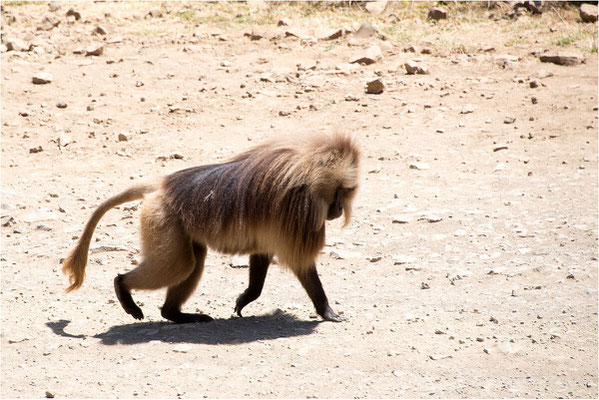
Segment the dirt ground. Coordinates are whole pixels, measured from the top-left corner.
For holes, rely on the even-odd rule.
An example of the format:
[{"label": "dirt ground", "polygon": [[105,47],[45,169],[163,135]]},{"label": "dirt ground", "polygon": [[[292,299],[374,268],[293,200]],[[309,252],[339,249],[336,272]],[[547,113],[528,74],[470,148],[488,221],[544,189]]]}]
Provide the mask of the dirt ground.
[{"label": "dirt ground", "polygon": [[[407,397],[456,398],[597,398],[598,279],[597,268],[597,25],[581,23],[577,9],[545,5],[543,14],[511,16],[512,6],[450,5],[447,20],[427,20],[430,3],[393,2],[380,14],[367,13],[360,5],[229,3],[2,3],[2,32],[2,224],[1,394],[3,398],[232,398],[373,398]],[[215,322],[176,326],[159,317],[165,291],[133,293],[147,317],[138,323],[123,311],[113,291],[113,277],[134,268],[140,259],[138,233],[139,201],[108,212],[96,231],[84,286],[66,296],[67,281],[59,268],[98,203],[132,184],[190,166],[220,161],[272,137],[338,131],[354,134],[364,151],[361,184],[351,224],[343,230],[339,219],[328,224],[327,244],[318,260],[319,273],[333,309],[349,319],[343,323],[321,322],[309,299],[293,275],[276,266],[270,270],[262,296],[244,309],[245,318],[232,317],[235,298],[246,288],[248,270],[235,258],[210,252],[202,282],[184,310],[211,314]],[[586,61],[570,67],[541,62],[538,55],[547,51],[576,52]],[[382,57],[370,65],[350,64],[372,46],[379,46]],[[411,60],[429,69],[429,75],[407,75],[403,64]],[[386,88],[381,94],[365,94],[366,83],[380,77]],[[363,21],[371,23],[379,32],[361,39],[356,33]],[[32,84],[32,77],[42,72],[53,75],[49,84]],[[101,56],[85,56],[98,43],[104,46]],[[339,28],[344,35],[331,41],[322,38]],[[72,6],[82,17],[66,15]]]}]

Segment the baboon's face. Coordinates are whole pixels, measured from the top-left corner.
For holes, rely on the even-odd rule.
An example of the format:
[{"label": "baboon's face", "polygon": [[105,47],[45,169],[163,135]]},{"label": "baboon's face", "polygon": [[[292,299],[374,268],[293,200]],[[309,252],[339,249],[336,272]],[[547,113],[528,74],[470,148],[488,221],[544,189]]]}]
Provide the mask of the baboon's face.
[{"label": "baboon's face", "polygon": [[329,206],[327,214],[327,220],[332,220],[337,218],[341,216],[344,209],[351,200],[351,199],[356,188],[345,188],[341,187],[336,190],[333,201]]}]

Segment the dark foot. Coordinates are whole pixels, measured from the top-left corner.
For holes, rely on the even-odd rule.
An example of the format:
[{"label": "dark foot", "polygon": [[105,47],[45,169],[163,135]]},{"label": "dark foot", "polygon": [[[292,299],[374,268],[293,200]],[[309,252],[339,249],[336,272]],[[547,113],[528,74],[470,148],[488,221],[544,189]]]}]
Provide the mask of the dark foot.
[{"label": "dark foot", "polygon": [[122,285],[122,276],[118,275],[114,280],[114,285],[116,294],[119,301],[125,311],[136,319],[139,320],[143,319],[144,317],[143,313],[139,306],[137,306],[133,300],[131,295]]},{"label": "dark foot", "polygon": [[347,321],[347,318],[341,316],[337,314],[329,307],[327,307],[327,309],[321,314],[320,314],[324,320],[328,321],[339,322]]},{"label": "dark foot", "polygon": [[[244,307],[256,298],[258,297],[256,295],[255,298],[251,298],[245,292],[239,296],[236,302],[235,311],[239,317],[243,317],[242,316],[241,312]],[[253,297],[255,296],[250,296]]]},{"label": "dark foot", "polygon": [[161,315],[166,319],[178,324],[193,323],[198,323],[209,322],[214,319],[208,315],[204,314],[199,314],[183,313],[179,311],[168,311],[162,310]]}]

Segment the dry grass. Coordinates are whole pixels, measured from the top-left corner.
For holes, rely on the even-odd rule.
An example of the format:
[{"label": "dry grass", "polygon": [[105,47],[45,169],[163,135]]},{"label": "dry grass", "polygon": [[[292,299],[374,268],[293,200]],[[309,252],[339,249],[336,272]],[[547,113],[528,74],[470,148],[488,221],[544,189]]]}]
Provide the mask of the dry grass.
[{"label": "dry grass", "polygon": [[[378,27],[382,32],[399,45],[411,43],[423,43],[455,53],[475,51],[484,39],[489,44],[509,48],[529,46],[578,50],[587,53],[597,53],[597,24],[585,24],[580,22],[577,7],[560,4],[547,3],[541,16],[528,15],[515,19],[502,19],[495,21],[488,18],[490,14],[506,15],[512,12],[511,5],[500,2],[448,2],[446,8],[450,16],[447,20],[433,21],[427,19],[428,10],[439,3],[431,1],[407,1],[389,2],[383,15],[373,15],[364,11],[362,3],[351,1],[329,2],[175,2],[106,2],[100,7],[92,7],[96,15],[86,14],[87,10],[79,2],[63,2],[62,11],[72,7],[82,11],[85,17],[96,23],[106,21],[127,27],[130,32],[144,36],[163,35],[178,35],[192,32],[203,26],[242,30],[274,26],[282,18],[291,19],[294,26],[316,37],[329,30],[342,27],[356,29],[365,21]],[[45,15],[47,8],[47,2],[6,2],[3,7],[30,10],[29,15]],[[161,8],[164,18],[173,20],[170,24],[143,16],[152,8]],[[509,38],[502,43],[495,43],[495,36]],[[33,26],[38,22],[32,21]]]}]

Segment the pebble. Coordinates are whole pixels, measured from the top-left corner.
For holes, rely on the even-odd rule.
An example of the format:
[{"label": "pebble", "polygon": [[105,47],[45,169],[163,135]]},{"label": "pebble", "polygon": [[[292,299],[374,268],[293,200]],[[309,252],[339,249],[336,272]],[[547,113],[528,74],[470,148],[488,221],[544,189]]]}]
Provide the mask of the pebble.
[{"label": "pebble", "polygon": [[277,22],[277,26],[289,26],[291,22],[290,21],[290,20],[286,18],[282,18]]},{"label": "pebble", "polygon": [[406,224],[410,222],[410,218],[401,216],[397,216],[392,218],[392,223],[402,224]]},{"label": "pebble", "polygon": [[365,39],[379,36],[379,32],[378,31],[375,27],[368,23],[363,23],[359,28],[354,34],[353,37],[357,39]]},{"label": "pebble", "polygon": [[513,124],[516,120],[516,118],[511,116],[506,116],[504,119],[504,124]]},{"label": "pebble", "polygon": [[34,147],[29,149],[29,153],[33,154],[36,153],[43,152],[43,149],[41,145]]},{"label": "pebble", "polygon": [[557,53],[545,53],[540,56],[540,61],[543,62],[553,63],[558,65],[567,66],[571,66],[580,64],[584,62],[584,57],[577,53],[555,52]]},{"label": "pebble", "polygon": [[371,94],[379,94],[383,92],[385,88],[385,86],[381,78],[373,80],[367,83],[366,93]]},{"label": "pebble", "polygon": [[354,101],[358,101],[359,99],[359,98],[352,94],[347,94],[345,97],[345,101],[349,101],[347,102]]},{"label": "pebble", "polygon": [[103,54],[104,49],[104,45],[99,43],[95,44],[93,44],[87,47],[85,51],[86,51],[86,56],[99,56]]},{"label": "pebble", "polygon": [[421,289],[430,289],[430,285],[428,283],[424,282],[422,282],[420,286]]},{"label": "pebble", "polygon": [[52,30],[52,29],[60,24],[60,19],[54,15],[46,15],[37,29],[39,30],[43,30],[47,31]]},{"label": "pebble", "polygon": [[67,108],[67,106],[68,106],[66,102],[62,101],[58,101],[56,105],[56,107],[62,109]]},{"label": "pebble", "polygon": [[430,165],[425,163],[419,162],[414,162],[409,165],[410,170],[411,169],[422,170],[426,170],[430,169]]},{"label": "pebble", "polygon": [[328,33],[321,38],[319,39],[325,41],[334,40],[344,36],[345,32],[345,30],[343,29],[337,29]]},{"label": "pebble", "polygon": [[379,46],[374,45],[369,47],[363,55],[350,61],[351,64],[357,63],[365,65],[369,65],[379,61],[382,59],[382,52]]},{"label": "pebble", "polygon": [[474,106],[471,104],[467,104],[461,109],[460,114],[466,114],[473,113],[474,111]]},{"label": "pebble", "polygon": [[53,76],[49,73],[42,72],[37,74],[32,77],[32,83],[35,84],[48,84],[52,82],[53,80]]},{"label": "pebble", "polygon": [[442,221],[443,218],[440,216],[433,214],[428,214],[430,215],[425,215],[417,219],[420,220],[418,221],[423,220],[430,223],[434,223]]},{"label": "pebble", "polygon": [[368,12],[375,15],[382,14],[385,9],[387,5],[387,1],[383,0],[378,0],[376,1],[372,1],[366,2],[365,9]]},{"label": "pebble", "polygon": [[416,62],[412,61],[408,61],[404,63],[404,66],[407,72],[407,74],[429,74],[429,70],[427,69],[429,68],[424,65],[418,64]]},{"label": "pebble", "polygon": [[146,15],[146,17],[159,18],[160,18],[163,16],[162,11],[158,8],[157,8],[150,10]]},{"label": "pebble", "polygon": [[81,18],[81,14],[73,8],[71,8],[67,11],[66,16],[72,16],[76,19],[74,20],[80,20]]},{"label": "pebble", "polygon": [[598,9],[597,5],[589,4],[582,4],[580,5],[579,14],[580,16],[582,21],[586,23],[593,23],[598,21]]},{"label": "pebble", "polygon": [[173,351],[179,353],[186,353],[190,351],[191,350],[191,346],[187,344],[178,344],[172,348]]},{"label": "pebble", "polygon": [[435,7],[430,9],[428,14],[428,18],[435,20],[447,19],[447,14],[446,10],[440,7]]},{"label": "pebble", "polygon": [[13,51],[24,52],[29,51],[30,47],[29,45],[28,45],[24,42],[18,39],[14,38],[9,38],[5,40],[5,44],[7,49],[7,51]]},{"label": "pebble", "polygon": [[118,141],[121,142],[125,142],[130,140],[131,136],[131,134],[127,132],[122,132],[118,134]]},{"label": "pebble", "polygon": [[398,255],[393,256],[393,261],[394,265],[399,265],[412,263],[416,261],[417,261],[416,257],[405,255],[398,254]]},{"label": "pebble", "polygon": [[99,33],[97,34],[105,35],[107,34],[107,30],[104,26],[100,25],[99,25],[95,28],[94,32]]}]

